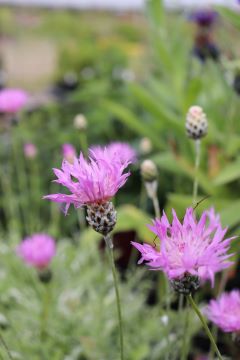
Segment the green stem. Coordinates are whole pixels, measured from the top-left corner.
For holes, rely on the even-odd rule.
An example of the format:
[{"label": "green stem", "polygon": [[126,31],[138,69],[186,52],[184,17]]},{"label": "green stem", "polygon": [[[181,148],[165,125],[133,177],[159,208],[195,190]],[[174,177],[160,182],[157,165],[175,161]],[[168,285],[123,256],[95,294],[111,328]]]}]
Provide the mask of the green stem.
[{"label": "green stem", "polygon": [[6,353],[7,353],[10,360],[13,360],[13,358],[7,344],[6,343],[1,334],[0,335],[0,341],[3,347],[6,351]]},{"label": "green stem", "polygon": [[189,302],[199,318],[208,337],[212,345],[217,356],[219,360],[223,360],[223,359],[217,346],[210,330],[205,319],[204,318],[198,307],[194,301],[191,294],[186,296]]},{"label": "green stem", "polygon": [[44,293],[42,303],[42,310],[41,317],[40,322],[41,320],[40,327],[40,338],[42,342],[45,340],[46,336],[46,332],[49,314],[50,293],[50,284],[44,284]]},{"label": "green stem", "polygon": [[120,347],[121,355],[121,360],[124,360],[124,350],[123,331],[122,320],[121,307],[119,290],[118,285],[117,275],[114,258],[113,249],[113,244],[111,239],[109,235],[108,235],[104,237],[106,244],[110,262],[111,263],[111,267],[114,283],[115,292],[116,296],[117,310],[118,314],[119,330]]},{"label": "green stem", "polygon": [[193,191],[193,205],[195,205],[197,200],[198,192],[198,171],[200,163],[200,155],[201,141],[202,140],[199,139],[195,140],[195,150],[196,154],[195,161],[194,178]]},{"label": "green stem", "polygon": [[184,327],[184,331],[183,342],[181,352],[181,360],[183,360],[187,359],[188,349],[188,336],[189,318],[189,310],[187,306],[186,311],[186,313]]},{"label": "green stem", "polygon": [[157,218],[160,218],[160,208],[158,199],[156,195],[156,194],[154,195],[152,199],[154,208],[155,214]]},{"label": "green stem", "polygon": [[88,143],[87,139],[86,132],[82,130],[80,133],[80,143],[81,149],[85,157],[86,156],[87,158],[88,154]]}]

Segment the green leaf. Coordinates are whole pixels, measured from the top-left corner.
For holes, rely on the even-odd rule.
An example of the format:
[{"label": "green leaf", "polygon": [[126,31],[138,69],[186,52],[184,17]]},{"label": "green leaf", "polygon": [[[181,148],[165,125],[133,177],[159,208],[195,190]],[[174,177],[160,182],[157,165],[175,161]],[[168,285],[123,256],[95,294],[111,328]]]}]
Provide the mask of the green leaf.
[{"label": "green leaf", "polygon": [[[194,180],[195,177],[194,166],[188,162],[188,160],[180,155],[176,156],[169,152],[166,152],[159,155],[152,157],[152,160],[161,168],[165,170],[173,173],[179,176],[179,175],[186,176],[191,179]],[[216,190],[213,185],[210,181],[204,174],[204,173],[199,170],[197,174],[200,187],[208,194],[213,194],[217,191]]]},{"label": "green leaf", "polygon": [[149,215],[140,210],[134,206],[132,205],[124,205],[117,208],[117,219],[118,217],[117,223],[114,229],[114,232],[120,232],[124,231],[135,230],[137,233],[139,238],[145,242],[152,244],[153,242],[153,238],[154,238],[152,234],[147,227],[147,226],[151,221]]},{"label": "green leaf", "polygon": [[142,87],[135,84],[130,84],[130,88],[132,92],[142,106],[150,113],[156,118],[156,125],[165,125],[167,129],[174,129],[181,134],[185,134],[185,130],[183,122],[179,120],[181,119],[176,114],[172,112],[157,99],[152,96],[149,92]]},{"label": "green leaf", "polygon": [[239,217],[240,211],[240,200],[236,200],[238,201],[229,201],[227,205],[220,211],[221,219],[224,227],[225,226],[232,227],[239,223],[240,223],[240,215]]},{"label": "green leaf", "polygon": [[217,185],[224,185],[236,180],[240,178],[240,159],[237,159],[236,161],[226,166],[218,175],[214,180],[214,184]]},{"label": "green leaf", "polygon": [[120,122],[121,121],[128,127],[137,133],[142,136],[147,136],[151,139],[153,143],[158,149],[162,149],[165,147],[160,137],[156,134],[154,130],[142,121],[142,119],[137,118],[134,113],[130,110],[119,104],[109,101],[107,101],[107,100],[103,102],[103,106],[109,111],[119,118]]},{"label": "green leaf", "polygon": [[240,30],[240,17],[238,12],[224,7],[219,7],[221,6],[217,7],[218,12],[220,13],[222,17],[229,21],[229,22]]}]

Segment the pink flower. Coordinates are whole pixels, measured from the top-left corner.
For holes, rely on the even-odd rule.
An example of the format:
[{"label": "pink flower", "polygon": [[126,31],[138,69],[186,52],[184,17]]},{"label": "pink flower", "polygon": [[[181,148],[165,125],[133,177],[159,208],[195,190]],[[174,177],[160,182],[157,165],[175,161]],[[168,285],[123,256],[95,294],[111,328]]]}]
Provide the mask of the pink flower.
[{"label": "pink flower", "polygon": [[8,88],[9,89],[4,89],[0,91],[0,112],[5,113],[15,113],[20,111],[26,104],[28,100],[28,95],[24,91],[20,89]]},{"label": "pink flower", "polygon": [[240,332],[240,290],[234,290],[229,293],[224,293],[216,300],[211,300],[209,304],[204,311],[210,321],[211,321],[220,328],[223,332]]},{"label": "pink flower", "polygon": [[48,199],[60,203],[66,203],[65,214],[67,213],[68,209],[71,204],[76,208],[86,205],[97,204],[102,204],[109,201],[125,183],[130,173],[123,173],[123,172],[128,164],[127,162],[123,165],[120,164],[117,154],[114,162],[112,158],[105,149],[99,158],[96,153],[95,156],[89,157],[89,161],[87,161],[81,152],[79,159],[75,158],[73,164],[71,164],[65,160],[63,160],[62,169],[53,169],[54,172],[57,178],[56,182],[64,186],[72,193],[68,195],[60,193],[45,196],[44,199]]},{"label": "pink flower", "polygon": [[95,157],[99,158],[104,155],[105,150],[108,154],[108,156],[112,158],[112,161],[119,161],[121,165],[128,163],[128,164],[137,162],[137,157],[136,152],[128,143],[120,142],[113,142],[108,145],[109,146],[103,147],[99,146],[95,146],[90,149],[91,154],[95,159]]},{"label": "pink flower", "polygon": [[74,161],[75,156],[76,158],[76,151],[73,145],[66,143],[64,144],[63,144],[62,148],[62,152],[64,159],[71,163],[75,162]]},{"label": "pink flower", "polygon": [[33,143],[27,143],[25,144],[24,145],[24,154],[26,158],[33,159],[36,157],[38,151],[36,147]]},{"label": "pink flower", "polygon": [[163,270],[171,280],[180,280],[188,275],[195,276],[201,280],[210,279],[213,286],[214,282],[214,274],[219,271],[228,267],[233,263],[227,259],[232,255],[227,255],[230,243],[233,238],[224,239],[227,229],[222,229],[219,218],[212,209],[208,211],[204,211],[199,221],[195,219],[193,208],[188,208],[182,223],[179,220],[174,210],[172,224],[170,224],[165,214],[161,218],[154,221],[152,226],[149,226],[150,230],[160,239],[160,250],[146,244],[142,245],[135,243],[132,244],[141,252],[142,256],[140,262],[145,261],[153,269]]},{"label": "pink flower", "polygon": [[55,240],[47,234],[43,234],[39,233],[40,234],[35,234],[30,237],[25,238],[22,242],[17,248],[17,254],[22,258],[25,263],[34,267],[41,270],[47,267],[56,253],[56,249]]}]

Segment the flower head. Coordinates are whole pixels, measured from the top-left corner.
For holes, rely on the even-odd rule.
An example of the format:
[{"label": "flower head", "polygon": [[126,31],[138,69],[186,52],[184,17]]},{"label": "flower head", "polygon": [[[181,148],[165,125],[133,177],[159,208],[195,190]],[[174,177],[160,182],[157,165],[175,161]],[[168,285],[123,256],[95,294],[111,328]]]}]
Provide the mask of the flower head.
[{"label": "flower head", "polygon": [[34,267],[38,269],[38,270],[42,270],[46,268],[49,264],[54,256],[55,256],[56,250],[55,240],[47,234],[39,233],[40,234],[35,234],[29,237],[25,238],[22,242],[17,248],[17,254],[22,258],[25,263]]},{"label": "flower head", "polygon": [[56,182],[64,186],[69,190],[71,194],[54,194],[45,196],[44,198],[60,203],[66,203],[65,213],[67,213],[68,209],[71,204],[76,208],[86,205],[99,204],[103,204],[109,201],[125,183],[130,173],[123,173],[129,162],[120,165],[120,161],[116,153],[115,161],[106,149],[99,155],[92,150],[91,155],[88,162],[81,153],[79,158],[75,158],[73,164],[71,164],[65,160],[63,161],[61,170],[57,169],[53,169],[54,172],[57,178]]},{"label": "flower head", "polygon": [[189,138],[196,140],[200,139],[206,135],[207,134],[208,126],[208,122],[207,117],[203,110],[200,106],[191,106],[188,111],[186,117],[186,123],[185,125],[187,134]]},{"label": "flower head", "polygon": [[208,27],[212,26],[215,22],[218,16],[218,14],[217,12],[210,9],[200,9],[191,14],[190,19],[191,20],[195,22],[198,25],[202,27]]},{"label": "flower head", "polygon": [[229,293],[224,293],[216,300],[211,300],[209,304],[205,309],[205,313],[209,319],[223,331],[226,332],[240,332],[240,290],[234,290]]},{"label": "flower head", "polygon": [[63,158],[69,162],[72,163],[74,162],[74,158],[76,157],[76,151],[73,145],[66,143],[64,145],[63,143],[62,150]]},{"label": "flower head", "polygon": [[83,114],[79,114],[75,116],[73,124],[74,124],[75,129],[80,130],[86,130],[87,126],[87,121],[86,117]]},{"label": "flower head", "polygon": [[213,286],[214,282],[214,274],[219,271],[230,266],[233,263],[227,259],[232,255],[227,255],[227,251],[231,242],[232,238],[224,239],[227,229],[222,229],[219,218],[212,209],[208,211],[204,211],[199,221],[197,221],[194,215],[194,210],[191,208],[187,208],[182,224],[179,220],[174,210],[172,224],[170,224],[165,214],[160,219],[156,219],[150,227],[149,225],[150,230],[160,238],[160,250],[145,244],[141,245],[134,243],[132,244],[142,253],[141,263],[144,259],[152,269],[158,269],[164,271],[171,280],[180,280],[187,276],[194,277],[200,280],[210,279]]},{"label": "flower head", "polygon": [[25,143],[24,146],[24,154],[26,158],[33,159],[36,157],[38,151],[36,147],[33,143]]},{"label": "flower head", "polygon": [[28,96],[25,91],[24,91],[20,89],[8,88],[0,91],[0,112],[5,113],[10,113],[12,114],[16,113],[21,110],[26,104],[28,100]]},{"label": "flower head", "polygon": [[108,145],[108,146],[104,147],[98,146],[93,147],[90,149],[91,155],[95,158],[100,158],[106,156],[103,154],[108,153],[108,156],[112,158],[112,161],[117,161],[122,165],[126,164],[134,163],[137,161],[137,157],[136,152],[128,143],[120,142],[113,142]]}]

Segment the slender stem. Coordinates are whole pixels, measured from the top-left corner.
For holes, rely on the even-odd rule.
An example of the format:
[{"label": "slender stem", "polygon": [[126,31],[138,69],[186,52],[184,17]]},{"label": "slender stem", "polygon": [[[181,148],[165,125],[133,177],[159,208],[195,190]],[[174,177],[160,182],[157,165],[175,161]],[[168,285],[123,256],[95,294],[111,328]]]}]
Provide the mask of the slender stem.
[{"label": "slender stem", "polygon": [[189,319],[189,310],[187,306],[186,308],[186,313],[184,327],[184,333],[182,346],[181,353],[181,360],[185,360],[187,358],[188,348],[188,337]]},{"label": "slender stem", "polygon": [[121,307],[119,290],[118,285],[117,274],[114,259],[113,248],[113,244],[109,234],[104,237],[106,244],[110,262],[111,263],[111,267],[114,283],[115,292],[116,296],[117,310],[118,314],[119,330],[120,347],[121,355],[121,360],[124,360],[124,350],[123,331],[122,320]]},{"label": "slender stem", "polygon": [[205,319],[204,318],[195,302],[194,301],[191,294],[186,296],[189,302],[199,318],[202,324],[205,331],[208,336],[211,343],[219,360],[223,360],[223,359],[217,346],[210,330]]},{"label": "slender stem", "polygon": [[198,190],[198,171],[200,163],[200,155],[201,141],[202,140],[199,139],[195,140],[195,150],[196,154],[195,161],[194,178],[193,191],[193,205],[195,205],[197,200]]},{"label": "slender stem", "polygon": [[6,343],[1,334],[0,335],[0,341],[6,351],[6,353],[7,353],[10,360],[13,360],[13,358],[7,344]]},{"label": "slender stem", "polygon": [[44,284],[44,292],[42,302],[42,310],[41,317],[40,322],[41,320],[40,327],[40,338],[42,342],[45,340],[46,336],[46,332],[49,314],[50,293],[50,284]]},{"label": "slender stem", "polygon": [[150,182],[146,181],[145,182],[145,186],[148,197],[152,200],[154,208],[156,218],[160,218],[160,208],[158,199],[157,194],[157,189],[158,185],[157,180],[155,180]]},{"label": "slender stem", "polygon": [[87,158],[88,154],[88,143],[86,133],[83,129],[80,133],[80,139],[79,137],[81,149],[83,153]]},{"label": "slender stem", "polygon": [[155,214],[157,218],[160,218],[160,208],[158,199],[156,195],[156,194],[154,195],[152,199],[154,208]]}]

